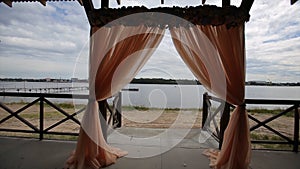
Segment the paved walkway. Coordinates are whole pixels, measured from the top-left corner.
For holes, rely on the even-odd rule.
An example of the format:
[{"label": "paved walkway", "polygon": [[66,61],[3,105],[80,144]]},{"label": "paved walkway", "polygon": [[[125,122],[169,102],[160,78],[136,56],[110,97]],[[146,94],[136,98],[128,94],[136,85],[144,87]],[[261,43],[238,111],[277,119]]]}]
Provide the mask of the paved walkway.
[{"label": "paved walkway", "polygon": [[[184,139],[179,139],[184,131],[180,130],[175,130],[167,133],[163,130],[123,128],[116,133],[112,133],[108,138],[108,142],[115,146],[123,149],[129,151],[129,155],[118,160],[116,164],[106,168],[111,169],[182,169],[208,169],[209,160],[201,154],[205,148],[216,146],[215,142],[206,137],[206,133],[195,130],[188,133]],[[70,153],[75,148],[76,143],[72,141],[61,141],[45,140],[41,141],[34,139],[11,138],[5,137],[0,137],[0,169],[59,169],[63,168],[66,159]],[[252,161],[250,167],[254,169],[300,169],[300,153],[267,151],[252,151]]]}]

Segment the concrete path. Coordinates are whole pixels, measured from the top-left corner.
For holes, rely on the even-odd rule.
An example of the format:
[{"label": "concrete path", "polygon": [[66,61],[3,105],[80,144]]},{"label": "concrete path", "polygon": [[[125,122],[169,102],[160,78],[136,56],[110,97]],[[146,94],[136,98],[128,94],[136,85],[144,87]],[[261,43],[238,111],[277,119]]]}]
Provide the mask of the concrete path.
[{"label": "concrete path", "polygon": [[[177,145],[167,144],[167,141],[175,142],[183,131],[177,130],[169,133],[167,138],[162,134],[164,130],[132,129],[125,128],[116,133],[111,134],[108,138],[108,141],[115,146],[129,151],[129,155],[118,160],[117,163],[106,168],[111,169],[195,169],[209,169],[208,165],[209,161],[206,157],[202,155],[203,150],[208,147],[216,146],[212,140],[207,139],[201,140],[204,136],[199,134],[206,134],[195,130],[191,131]],[[34,139],[0,137],[0,169],[62,169],[65,161],[71,152],[76,147],[76,142],[70,141],[61,141],[45,140],[41,141]],[[267,151],[254,151],[253,149],[252,156],[251,168],[256,169],[300,169],[300,153]],[[144,158],[138,158],[138,156],[142,157]]]}]

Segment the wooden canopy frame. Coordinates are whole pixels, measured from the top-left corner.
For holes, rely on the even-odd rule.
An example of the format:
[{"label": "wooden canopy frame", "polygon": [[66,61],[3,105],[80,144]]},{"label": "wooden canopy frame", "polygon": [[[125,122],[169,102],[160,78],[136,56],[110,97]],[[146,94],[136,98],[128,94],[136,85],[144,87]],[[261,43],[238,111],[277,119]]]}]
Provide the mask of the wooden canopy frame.
[{"label": "wooden canopy frame", "polygon": [[[211,6],[207,5],[194,7],[187,7],[183,8],[177,7],[163,7],[148,9],[145,7],[124,7],[115,9],[109,8],[109,0],[101,0],[101,9],[95,9],[92,0],[82,0],[82,6],[83,4],[88,19],[91,26],[97,26],[101,27],[110,22],[124,16],[135,13],[144,12],[160,12],[169,14],[183,18],[189,21],[194,24],[198,24],[200,21],[202,25],[216,25],[227,24],[229,27],[232,26],[238,22],[243,22],[248,21],[250,16],[249,12],[253,4],[254,0],[242,0],[240,7],[235,7],[230,5],[230,0],[222,0],[222,7]],[[202,4],[205,4],[205,0],[202,0]],[[161,0],[162,5],[165,0]],[[120,4],[119,0],[116,1]]]},{"label": "wooden canopy frame", "polygon": [[[50,1],[78,1],[80,5],[84,6],[83,5],[84,1],[90,1],[86,3],[92,4],[91,0],[4,0],[0,0],[0,4],[2,2],[7,5],[7,6],[12,7],[12,3],[15,2],[39,2],[44,6],[46,6],[47,1],[49,2]],[[242,0],[242,2],[241,6],[243,6],[250,10],[250,9],[252,5],[254,0]],[[109,0],[101,0],[101,8],[105,8],[103,7],[109,8]],[[222,0],[222,6],[230,6],[230,0]],[[299,0],[291,0],[290,3],[292,5],[298,1]],[[116,0],[119,5],[121,4],[121,2],[120,0]],[[205,4],[206,0],[202,0],[202,4]],[[164,4],[164,0],[161,0],[161,4]]]}]

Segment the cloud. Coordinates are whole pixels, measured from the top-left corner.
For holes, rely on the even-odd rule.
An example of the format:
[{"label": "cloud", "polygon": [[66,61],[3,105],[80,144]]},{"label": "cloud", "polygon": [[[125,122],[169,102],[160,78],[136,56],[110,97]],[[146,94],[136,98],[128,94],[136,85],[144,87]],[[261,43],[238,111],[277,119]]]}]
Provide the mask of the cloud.
[{"label": "cloud", "polygon": [[[72,74],[72,67],[77,57],[84,45],[88,42],[89,36],[89,26],[83,8],[76,2],[57,2],[53,3],[49,2],[46,7],[42,6],[38,3],[14,3],[12,9],[1,5],[0,8],[1,13],[0,18],[0,58],[1,76],[11,76],[15,77],[19,75],[23,77],[33,76],[33,74],[42,77],[41,72],[49,73],[49,75],[56,76],[58,75],[68,79]],[[22,73],[26,71],[30,73]]]},{"label": "cloud", "polygon": [[300,73],[300,28],[300,18],[297,14],[300,9],[299,2],[292,6],[288,3],[284,1],[271,1],[264,0],[260,1],[255,1],[250,13],[251,15],[250,21],[246,25],[246,31],[245,29],[246,37],[247,75],[247,80],[264,80],[269,79],[272,81],[300,81],[299,71]]},{"label": "cloud", "polygon": [[[73,2],[47,2],[46,8],[39,3],[14,3],[12,9],[1,3],[0,8],[0,77],[28,77],[34,76],[41,77],[43,76],[69,78],[73,76],[74,66],[76,64],[75,76],[87,78],[89,24],[84,9],[77,1]],[[251,16],[250,20],[246,25],[245,33],[246,37],[247,75],[247,80],[265,80],[269,79],[272,81],[300,81],[299,73],[300,69],[300,18],[298,14],[300,9],[300,3],[297,3],[292,6],[286,1],[274,0],[275,1],[263,0],[255,1],[250,12]],[[143,69],[139,76],[153,76],[157,77],[166,76],[173,76],[176,78],[194,78],[192,74],[178,55],[171,40],[167,34],[157,50]],[[144,1],[140,0],[121,0],[123,6],[145,6],[149,7],[168,6],[193,6],[200,5],[202,1],[196,0],[187,1],[177,0],[165,0],[165,4],[161,5],[159,1],[148,0]],[[221,0],[207,0],[206,4],[221,6]],[[114,8],[120,7],[115,1],[111,1],[110,6]],[[232,0],[231,4],[239,6],[241,0]]]}]

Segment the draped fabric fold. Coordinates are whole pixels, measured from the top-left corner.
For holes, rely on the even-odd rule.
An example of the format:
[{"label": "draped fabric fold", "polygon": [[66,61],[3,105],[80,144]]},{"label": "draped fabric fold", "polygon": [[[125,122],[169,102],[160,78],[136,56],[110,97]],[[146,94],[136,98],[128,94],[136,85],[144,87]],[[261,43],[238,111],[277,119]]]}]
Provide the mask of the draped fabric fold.
[{"label": "draped fabric fold", "polygon": [[[248,168],[250,157],[250,140],[248,118],[244,105],[245,81],[245,57],[244,28],[243,24],[229,28],[225,25],[213,26],[208,25],[204,26],[185,26],[169,27],[172,37],[173,42],[179,54],[198,80],[211,92],[230,103],[238,106],[232,114],[229,124],[225,132],[223,145],[220,152],[212,150],[204,152],[211,158],[211,167],[221,169],[244,169]],[[76,149],[67,161],[65,168],[90,168],[94,169],[104,167],[115,163],[116,159],[127,154],[126,152],[108,145],[103,137],[99,116],[99,110],[97,101],[104,100],[114,95],[133,79],[143,66],[158,46],[162,39],[165,29],[163,26],[155,27],[148,27],[143,25],[137,26],[111,25],[108,27],[91,27],[90,50],[89,83],[89,100],[86,111],[83,117]]]},{"label": "draped fabric fold", "polygon": [[99,110],[97,101],[106,99],[112,96],[116,93],[132,80],[149,58],[161,41],[165,30],[161,28],[147,27],[142,25],[132,27],[128,26],[118,25],[119,26],[105,27],[92,27],[91,31],[90,48],[89,85],[89,100],[86,111],[83,117],[76,149],[67,160],[65,168],[72,168],[83,169],[90,168],[95,169],[107,166],[115,163],[116,159],[127,154],[126,152],[108,145],[104,139],[100,123]]},{"label": "draped fabric fold", "polygon": [[245,89],[245,55],[244,32],[244,24],[228,29],[226,25],[214,26],[202,26],[178,27],[170,28],[173,42],[179,54],[198,80],[212,93],[232,104],[237,105],[237,107],[232,114],[230,121],[224,135],[224,141],[220,152],[212,150],[204,152],[211,160],[211,167],[219,169],[244,169],[248,168],[250,157],[250,150],[251,152],[248,118],[245,108],[243,105]]}]

